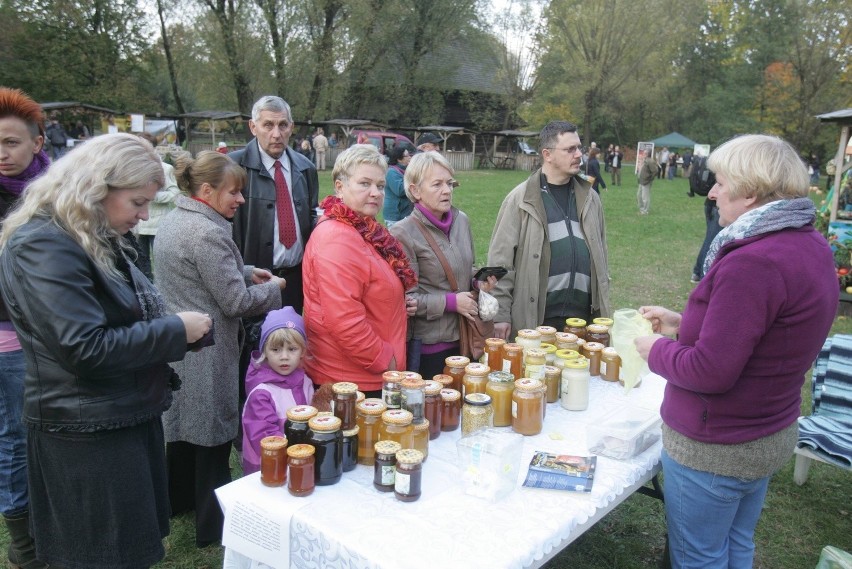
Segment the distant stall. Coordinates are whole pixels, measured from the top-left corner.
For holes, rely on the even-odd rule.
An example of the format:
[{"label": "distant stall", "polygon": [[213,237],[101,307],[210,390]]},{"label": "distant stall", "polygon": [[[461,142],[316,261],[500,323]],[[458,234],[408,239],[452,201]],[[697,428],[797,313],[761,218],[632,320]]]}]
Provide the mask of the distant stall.
[{"label": "distant stall", "polygon": [[199,111],[180,115],[184,127],[186,139],[186,149],[194,156],[202,150],[215,150],[221,140],[225,142],[231,151],[243,148],[251,136],[246,125],[251,116],[234,111]]},{"label": "distant stall", "polygon": [[536,131],[514,130],[484,132],[483,135],[492,137],[491,144],[485,146],[484,152],[479,156],[478,168],[514,169],[529,171],[535,171],[540,165],[540,157],[538,152],[526,139],[538,137],[540,133]]},{"label": "distant stall", "polygon": [[849,170],[852,165],[852,161],[845,159],[849,153],[850,133],[850,127],[852,127],[852,108],[848,108],[816,116],[822,122],[834,123],[839,124],[841,128],[838,149],[834,158],[836,167],[834,176],[833,185],[834,189],[831,202],[830,215],[830,222],[837,222],[838,212],[838,203],[842,192],[839,190],[840,186],[840,182],[845,172]]},{"label": "distant stall", "polygon": [[427,132],[434,133],[442,138],[441,150],[444,157],[448,160],[455,170],[466,171],[474,169],[474,157],[476,153],[476,135],[471,131],[467,131],[463,127],[451,126],[432,125],[428,126],[412,127],[402,130],[413,130],[415,143],[419,136]]}]

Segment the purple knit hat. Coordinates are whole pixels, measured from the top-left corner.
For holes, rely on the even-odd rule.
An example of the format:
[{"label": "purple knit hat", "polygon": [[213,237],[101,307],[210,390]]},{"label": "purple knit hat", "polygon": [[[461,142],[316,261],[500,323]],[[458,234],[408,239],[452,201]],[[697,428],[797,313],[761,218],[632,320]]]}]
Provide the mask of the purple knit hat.
[{"label": "purple knit hat", "polygon": [[258,348],[262,351],[268,337],[273,331],[283,328],[289,328],[294,329],[301,334],[307,342],[304,322],[302,317],[296,313],[292,307],[288,306],[283,308],[269,312],[261,328],[261,334],[259,346]]}]

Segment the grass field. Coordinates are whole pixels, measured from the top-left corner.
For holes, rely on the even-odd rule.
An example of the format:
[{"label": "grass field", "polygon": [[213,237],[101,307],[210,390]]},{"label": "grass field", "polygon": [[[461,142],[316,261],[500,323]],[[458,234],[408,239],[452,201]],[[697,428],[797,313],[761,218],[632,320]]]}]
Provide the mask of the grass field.
[{"label": "grass field", "polygon": [[[703,199],[686,197],[686,180],[658,180],[653,184],[650,216],[639,216],[635,197],[637,185],[635,177],[625,165],[623,187],[610,187],[602,196],[606,216],[614,308],[635,307],[645,304],[658,304],[681,310],[692,287],[688,280],[704,235]],[[808,482],[802,488],[792,483],[792,460],[771,481],[763,515],[757,529],[757,555],[755,567],[763,569],[793,569],[814,568],[823,545],[832,545],[852,551],[852,486],[849,474],[823,464],[813,464]],[[547,569],[641,569],[657,567],[664,547],[665,524],[661,502],[642,495],[634,495],[548,564]],[[478,264],[484,264],[494,219],[503,198],[509,190],[528,177],[525,172],[476,171],[457,173],[461,185],[456,191],[454,201],[472,220]],[[189,569],[222,567],[221,548],[198,550],[194,547],[194,521],[191,515],[173,519],[171,536],[166,540],[167,558],[155,567]],[[836,320],[834,332],[852,333],[852,321],[842,316]],[[332,188],[329,172],[320,175],[322,191],[329,194]],[[805,385],[803,412],[809,413],[809,385]],[[0,531],[0,545],[4,549],[8,539],[3,527]],[[235,477],[239,470],[234,460]]]}]

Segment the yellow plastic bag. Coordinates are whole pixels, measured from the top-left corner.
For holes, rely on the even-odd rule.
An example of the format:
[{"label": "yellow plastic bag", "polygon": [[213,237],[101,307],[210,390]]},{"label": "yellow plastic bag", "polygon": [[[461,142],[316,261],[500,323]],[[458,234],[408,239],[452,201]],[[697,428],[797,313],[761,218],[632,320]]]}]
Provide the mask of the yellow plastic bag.
[{"label": "yellow plastic bag", "polygon": [[653,334],[651,322],[647,320],[635,309],[620,309],[614,312],[614,321],[611,333],[611,342],[621,358],[622,362],[621,377],[627,391],[631,390],[649,370],[647,363],[640,356],[634,344],[634,339],[641,336],[648,336]]}]

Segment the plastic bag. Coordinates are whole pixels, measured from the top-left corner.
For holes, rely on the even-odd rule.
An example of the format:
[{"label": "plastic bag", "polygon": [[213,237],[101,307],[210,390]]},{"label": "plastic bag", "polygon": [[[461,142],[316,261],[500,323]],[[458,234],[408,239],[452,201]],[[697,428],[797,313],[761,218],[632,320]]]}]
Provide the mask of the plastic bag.
[{"label": "plastic bag", "polygon": [[479,298],[478,302],[479,316],[483,321],[491,321],[496,315],[499,308],[499,304],[495,297],[484,291],[479,291]]},{"label": "plastic bag", "polygon": [[634,339],[641,336],[648,336],[653,334],[651,321],[647,320],[635,309],[620,309],[614,312],[614,321],[611,333],[611,343],[618,353],[622,361],[622,378],[627,392],[639,383],[641,377],[650,372],[646,361],[641,358],[634,344]]}]

